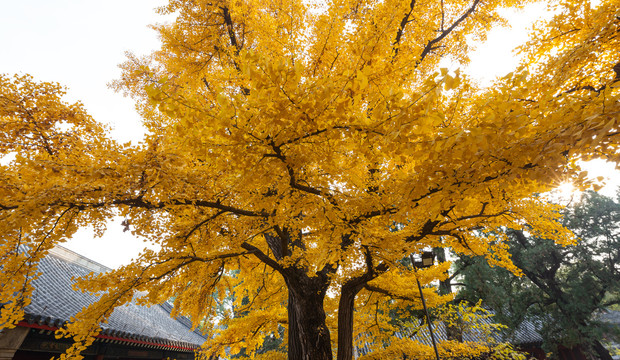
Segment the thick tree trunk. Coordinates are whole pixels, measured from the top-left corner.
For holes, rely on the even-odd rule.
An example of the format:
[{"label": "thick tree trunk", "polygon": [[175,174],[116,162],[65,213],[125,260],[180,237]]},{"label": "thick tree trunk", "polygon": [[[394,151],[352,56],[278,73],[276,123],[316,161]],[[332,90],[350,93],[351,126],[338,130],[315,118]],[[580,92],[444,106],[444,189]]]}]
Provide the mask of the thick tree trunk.
[{"label": "thick tree trunk", "polygon": [[353,356],[353,321],[354,303],[356,295],[359,291],[359,289],[343,286],[339,303],[338,316],[338,345],[337,360],[352,360]]},{"label": "thick tree trunk", "polygon": [[[351,279],[341,287],[341,296],[339,301],[338,316],[338,345],[337,360],[353,360],[353,326],[354,314],[355,298],[366,283],[376,277],[376,273],[372,271],[358,278]],[[387,270],[387,266],[383,265],[377,268],[381,272]]]},{"label": "thick tree trunk", "polygon": [[288,303],[288,359],[302,359],[302,350],[299,338],[298,320],[296,316],[296,312],[291,310],[297,305],[294,305],[295,299],[289,290]]},{"label": "thick tree trunk", "polygon": [[[288,360],[332,360],[332,352],[330,334],[326,324],[326,317],[324,309],[324,299],[330,283],[330,277],[338,268],[330,264],[325,265],[321,270],[309,277],[307,267],[295,265],[283,267],[265,255],[248,245],[246,247],[258,253],[258,257],[280,273],[284,278],[288,291],[288,303],[287,307],[288,319]],[[265,239],[275,258],[279,260],[291,255],[291,246],[303,249],[305,248],[301,238],[302,234],[300,230],[294,238],[287,227],[274,226],[274,234],[266,234]]]},{"label": "thick tree trunk", "polygon": [[288,315],[289,326],[288,341],[289,348],[288,355],[288,360],[332,360],[332,354],[330,334],[325,322],[326,318],[323,302],[329,282],[324,276],[309,277],[301,270],[295,271],[295,275],[285,277],[289,292]]},{"label": "thick tree trunk", "polygon": [[380,274],[388,270],[388,266],[383,263],[375,267],[373,264],[372,256],[367,247],[365,247],[365,256],[367,271],[364,275],[350,279],[341,286],[341,296],[339,301],[338,316],[338,345],[337,360],[353,360],[353,321],[355,301],[355,297],[364,286],[370,281],[375,278]]}]

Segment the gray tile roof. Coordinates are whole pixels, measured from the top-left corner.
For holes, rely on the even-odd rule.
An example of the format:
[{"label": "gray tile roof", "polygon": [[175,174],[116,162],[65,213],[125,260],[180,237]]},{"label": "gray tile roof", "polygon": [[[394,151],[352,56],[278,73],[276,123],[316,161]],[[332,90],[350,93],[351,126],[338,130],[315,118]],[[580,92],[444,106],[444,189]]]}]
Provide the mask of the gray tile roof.
[{"label": "gray tile roof", "polygon": [[603,311],[598,314],[597,319],[598,320],[609,324],[612,325],[620,326],[620,311],[612,310],[608,309]]},{"label": "gray tile roof", "polygon": [[[26,321],[31,324],[59,327],[84,307],[96,301],[96,296],[72,290],[72,277],[80,277],[94,271],[99,272],[110,270],[105,267],[62,247],[58,247],[42,260],[39,266],[41,274],[33,283],[35,288],[31,304],[26,307]],[[148,307],[131,303],[116,309],[112,314],[107,324],[101,324],[103,330],[101,334],[105,336],[147,342],[157,344],[162,347],[193,349],[201,345],[207,339],[196,331],[192,331],[190,321],[183,317],[175,319],[170,317],[171,305],[167,303]]]},{"label": "gray tile roof", "polygon": [[542,335],[540,333],[542,326],[541,321],[536,319],[525,319],[518,327],[513,333],[501,333],[497,335],[498,340],[500,340],[511,343],[517,345],[522,345],[541,344],[543,341]]},{"label": "gray tile roof", "polygon": [[[526,319],[513,331],[496,331],[491,334],[496,341],[510,343],[517,346],[539,346],[544,342],[541,334],[542,326],[542,322],[540,318],[535,318]],[[598,321],[620,328],[620,311],[607,309],[598,313],[595,317]],[[428,327],[423,325],[416,334],[408,337],[413,340],[432,347],[432,343]],[[438,343],[447,340],[447,336],[446,329],[443,323],[436,320],[433,324],[433,331],[435,338]],[[474,330],[466,333],[462,335],[464,341],[487,342],[482,333]],[[358,348],[358,353],[362,355],[368,354],[371,350],[370,346],[367,342],[363,347]],[[492,317],[478,320],[481,325],[489,325],[494,322]],[[407,336],[401,332],[396,332],[394,336],[401,339]],[[620,349],[620,345],[612,342],[611,347]],[[490,309],[489,313],[494,313]],[[417,325],[421,325],[420,320]]]}]

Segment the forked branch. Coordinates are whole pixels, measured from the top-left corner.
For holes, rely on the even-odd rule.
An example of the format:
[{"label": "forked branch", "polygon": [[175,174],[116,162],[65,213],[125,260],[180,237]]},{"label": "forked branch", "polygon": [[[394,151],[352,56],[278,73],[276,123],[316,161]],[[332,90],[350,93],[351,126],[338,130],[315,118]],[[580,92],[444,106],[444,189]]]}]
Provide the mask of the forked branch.
[{"label": "forked branch", "polygon": [[478,4],[479,4],[480,0],[475,0],[469,9],[456,20],[451,26],[444,30],[435,38],[429,41],[423,50],[419,58],[416,63],[416,67],[420,64],[431,51],[435,49],[438,43],[440,42],[456,28],[460,24],[465,20],[475,11]]}]

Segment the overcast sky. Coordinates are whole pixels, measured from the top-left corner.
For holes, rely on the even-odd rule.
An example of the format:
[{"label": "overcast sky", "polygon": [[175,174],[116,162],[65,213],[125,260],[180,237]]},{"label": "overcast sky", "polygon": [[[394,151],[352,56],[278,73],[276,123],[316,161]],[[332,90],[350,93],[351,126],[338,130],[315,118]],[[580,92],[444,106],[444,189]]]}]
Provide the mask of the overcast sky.
[{"label": "overcast sky", "polygon": [[[68,88],[68,101],[82,101],[90,115],[99,121],[110,124],[113,128],[112,136],[122,142],[139,141],[143,135],[139,117],[134,109],[132,100],[113,92],[106,85],[120,76],[120,70],[117,65],[125,60],[125,51],[131,51],[138,55],[148,54],[159,46],[157,35],[147,25],[166,21],[152,10],[166,2],[162,0],[0,0],[0,74],[30,73],[36,80],[57,81]],[[512,29],[496,29],[489,35],[489,41],[472,56],[471,72],[484,82],[512,71],[518,60],[511,55],[511,50],[526,39],[525,29],[541,14],[541,6],[511,14]],[[85,229],[65,246],[106,266],[115,267],[129,262],[144,246],[142,241],[122,232],[121,218],[110,224],[105,236],[100,239],[93,239],[91,230]],[[594,167],[600,169],[606,166],[599,164]]]},{"label": "overcast sky", "polygon": [[[161,0],[0,0],[0,73],[11,74],[30,74],[37,80],[54,81],[68,87],[68,102],[81,101],[92,116],[99,121],[113,125],[112,136],[122,142],[139,141],[143,135],[140,119],[134,109],[133,101],[109,89],[106,84],[120,76],[118,65],[124,61],[126,50],[144,56],[159,47],[158,35],[147,26],[163,20],[154,12],[154,8],[166,2]],[[108,225],[108,230],[103,238],[95,239],[90,229],[81,229],[75,239],[63,245],[106,266],[115,267],[127,263],[143,249],[144,243],[127,232],[122,232],[121,219],[117,219]]]},{"label": "overcast sky", "polygon": [[91,115],[97,120],[115,125],[114,138],[127,141],[141,137],[138,117],[133,109],[133,101],[108,89],[107,84],[121,74],[117,65],[124,61],[126,50],[139,54],[148,54],[159,46],[158,35],[146,25],[162,20],[152,9],[166,2],[159,0],[107,0],[103,1],[85,0],[0,0],[0,73],[30,73],[36,80],[55,81],[68,87],[68,100],[83,102]]}]

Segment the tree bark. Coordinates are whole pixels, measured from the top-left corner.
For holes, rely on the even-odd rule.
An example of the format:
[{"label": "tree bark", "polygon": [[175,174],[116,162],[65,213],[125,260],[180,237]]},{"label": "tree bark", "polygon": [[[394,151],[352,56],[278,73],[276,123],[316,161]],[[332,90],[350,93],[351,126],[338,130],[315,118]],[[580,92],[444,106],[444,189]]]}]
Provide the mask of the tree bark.
[{"label": "tree bark", "polygon": [[[295,265],[284,268],[263,254],[258,258],[269,264],[283,276],[288,290],[288,302],[287,306],[288,322],[288,360],[332,360],[332,354],[330,334],[326,324],[326,317],[324,309],[324,300],[330,281],[330,275],[337,269],[331,265],[327,265],[321,270],[311,276],[308,275],[307,268]],[[294,243],[303,248],[303,244],[297,239],[291,239],[290,233],[286,227],[281,228],[277,226],[273,228],[276,234],[266,234],[265,239],[276,260],[280,260],[291,254],[290,246]]]},{"label": "tree bark", "polygon": [[339,301],[338,316],[338,345],[337,360],[352,360],[353,356],[353,318],[354,314],[355,298],[358,293],[367,283],[386,271],[390,268],[384,262],[375,267],[373,264],[372,255],[367,247],[364,247],[365,251],[365,259],[367,268],[367,272],[359,277],[351,278],[341,286],[341,296]]},{"label": "tree bark", "polygon": [[326,325],[326,316],[324,310],[324,299],[329,282],[326,276],[309,277],[303,269],[287,269],[286,281],[289,293],[288,314],[289,327],[288,340],[288,360],[332,360],[332,354],[330,333]]},{"label": "tree bark", "polygon": [[302,350],[299,338],[298,320],[296,316],[296,312],[291,310],[295,307],[295,297],[291,293],[289,290],[288,303],[288,359],[302,359]]},{"label": "tree bark", "polygon": [[608,350],[602,345],[600,341],[596,340],[595,340],[592,345],[592,346],[598,355],[599,359],[604,360],[613,360],[613,359]]},{"label": "tree bark", "polygon": [[341,295],[339,303],[338,316],[338,345],[337,360],[352,360],[353,356],[353,321],[354,303],[356,295],[360,291],[362,286],[353,286],[345,284],[341,289]]},{"label": "tree bark", "polygon": [[[449,276],[446,280],[440,281],[439,286],[439,294],[444,295],[450,294],[452,293],[452,289],[450,277]],[[442,263],[447,261],[447,257],[445,252],[445,248],[437,247],[432,249],[437,258],[437,262]]]}]

